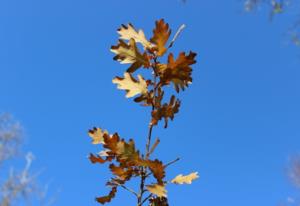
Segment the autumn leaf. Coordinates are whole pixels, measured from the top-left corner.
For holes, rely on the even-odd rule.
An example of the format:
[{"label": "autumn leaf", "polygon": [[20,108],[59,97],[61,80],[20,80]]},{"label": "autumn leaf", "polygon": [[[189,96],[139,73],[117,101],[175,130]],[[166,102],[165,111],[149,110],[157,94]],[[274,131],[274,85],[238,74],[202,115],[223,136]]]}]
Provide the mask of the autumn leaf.
[{"label": "autumn leaf", "polygon": [[148,166],[150,170],[153,174],[153,175],[156,179],[159,184],[162,184],[163,183],[163,179],[165,176],[165,170],[164,170],[165,168],[162,162],[156,159],[156,160],[152,161],[154,160],[148,160],[146,161],[146,165]]},{"label": "autumn leaf", "polygon": [[167,49],[165,46],[170,36],[171,32],[170,28],[169,30],[169,25],[166,23],[165,23],[163,19],[156,21],[156,26],[154,30],[153,31],[153,36],[150,40],[150,42],[156,45],[157,54],[158,56],[162,56],[167,50]]},{"label": "autumn leaf", "polygon": [[125,142],[124,138],[121,141],[119,136],[116,132],[112,137],[104,136],[104,140],[105,144],[103,146],[107,149],[109,149],[108,155],[114,156],[116,157],[118,161],[124,165],[131,166],[139,165],[142,161],[140,157],[139,151],[135,149],[135,145],[133,140],[129,140],[129,142]]},{"label": "autumn leaf", "polygon": [[147,67],[151,66],[150,65],[149,59],[146,53],[142,54],[139,51],[136,45],[136,43],[134,39],[130,39],[129,43],[128,44],[121,40],[119,40],[119,44],[116,46],[112,46],[111,48],[111,52],[115,53],[116,55],[113,59],[120,62],[122,64],[132,64],[128,70],[126,71],[130,72],[134,72],[135,71],[142,66]]},{"label": "autumn leaf", "polygon": [[113,158],[110,156],[106,156],[106,159],[104,159],[100,156],[98,155],[96,156],[92,154],[90,154],[89,158],[90,160],[93,164],[98,163],[102,164],[108,161],[112,161]]},{"label": "autumn leaf", "polygon": [[124,78],[118,77],[115,78],[111,81],[114,83],[118,85],[118,87],[116,88],[124,90],[127,92],[126,97],[129,98],[135,96],[139,94],[147,94],[148,90],[147,87],[147,83],[140,74],[139,76],[138,74],[138,80],[134,79],[131,74],[126,72],[124,75]]},{"label": "autumn leaf", "polygon": [[172,180],[171,181],[172,183],[177,184],[191,184],[192,182],[193,181],[198,178],[199,178],[198,173],[199,172],[194,172],[188,175],[184,176],[181,174],[177,176]]},{"label": "autumn leaf", "polygon": [[147,40],[143,31],[142,30],[136,31],[133,25],[129,23],[126,27],[126,25],[122,25],[118,30],[118,34],[120,35],[120,39],[128,40],[133,39],[137,42],[142,44],[144,48],[151,48],[152,46],[152,44]]},{"label": "autumn leaf", "polygon": [[117,187],[113,187],[109,194],[106,196],[98,197],[97,196],[96,201],[102,204],[108,203],[109,202],[114,198],[117,191]]},{"label": "autumn leaf", "polygon": [[146,187],[149,192],[159,197],[167,197],[167,192],[165,188],[165,186],[157,184],[153,184],[155,185],[147,185]]},{"label": "autumn leaf", "polygon": [[163,127],[167,128],[168,124],[168,119],[169,119],[173,120],[176,113],[178,113],[180,105],[180,101],[175,99],[175,96],[173,95],[170,100],[169,104],[166,103],[160,107],[152,111],[152,119],[151,124],[153,125],[157,125],[158,121],[164,118],[165,122],[165,126]]},{"label": "autumn leaf", "polygon": [[158,68],[158,72],[162,84],[165,85],[169,84],[171,81],[174,85],[176,90],[178,93],[180,89],[184,90],[185,87],[188,87],[188,84],[192,82],[192,78],[191,76],[192,72],[192,68],[189,66],[195,63],[196,63],[195,56],[196,58],[196,53],[190,52],[187,56],[183,51],[182,54],[181,52],[176,60],[175,61],[173,54],[169,54],[168,59],[168,64],[159,64],[157,68]]},{"label": "autumn leaf", "polygon": [[93,129],[89,130],[88,134],[92,139],[92,144],[103,144],[104,142],[103,136],[104,134],[108,134],[109,133],[105,130],[100,129],[102,128],[98,128],[94,127]]},{"label": "autumn leaf", "polygon": [[153,197],[149,199],[149,206],[169,206],[167,198],[163,197]]}]

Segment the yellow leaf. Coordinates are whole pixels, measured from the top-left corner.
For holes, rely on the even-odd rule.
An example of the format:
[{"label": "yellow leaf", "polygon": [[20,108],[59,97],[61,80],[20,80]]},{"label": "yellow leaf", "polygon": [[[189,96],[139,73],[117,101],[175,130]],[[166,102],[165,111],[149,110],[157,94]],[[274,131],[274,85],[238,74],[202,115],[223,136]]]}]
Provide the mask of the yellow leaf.
[{"label": "yellow leaf", "polygon": [[166,195],[167,192],[164,186],[156,184],[152,185],[150,185],[146,186],[147,190],[151,193],[159,197],[167,197],[167,193]]},{"label": "yellow leaf", "polygon": [[100,129],[102,128],[97,128],[95,127],[91,130],[89,130],[88,134],[92,139],[92,144],[103,144],[104,142],[103,134],[104,136],[104,134],[108,134],[109,133],[105,130]]},{"label": "yellow leaf", "polygon": [[194,172],[188,175],[184,176],[181,174],[175,177],[171,182],[175,184],[191,184],[193,180],[197,179],[198,177],[199,179],[198,172]]},{"label": "yellow leaf", "polygon": [[121,28],[118,29],[118,34],[120,34],[120,39],[128,40],[133,39],[137,42],[142,44],[144,48],[151,48],[153,45],[147,40],[143,31],[142,30],[136,31],[132,24],[128,24],[126,27],[126,25],[122,25]]},{"label": "yellow leaf", "polygon": [[124,72],[124,78],[117,77],[112,80],[112,82],[118,85],[118,89],[126,90],[127,93],[126,96],[128,98],[132,97],[139,94],[146,94],[148,91],[147,87],[147,83],[140,74],[139,76],[138,74],[138,80],[134,79],[131,75],[131,74],[126,72],[125,74]]}]

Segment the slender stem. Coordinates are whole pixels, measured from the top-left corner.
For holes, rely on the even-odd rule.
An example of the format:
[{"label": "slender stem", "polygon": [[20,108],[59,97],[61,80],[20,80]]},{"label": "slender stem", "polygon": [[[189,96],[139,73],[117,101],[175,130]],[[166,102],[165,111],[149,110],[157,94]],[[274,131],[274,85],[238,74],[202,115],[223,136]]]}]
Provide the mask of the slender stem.
[{"label": "slender stem", "polygon": [[133,190],[123,185],[119,184],[118,185],[120,186],[124,189],[132,193],[136,196],[138,197],[138,194]]},{"label": "slender stem", "polygon": [[[146,190],[144,189],[145,185],[145,181],[148,176],[146,175],[147,173],[147,168],[145,167],[141,167],[141,177],[140,188],[139,193],[137,197],[137,206],[142,206],[143,204],[147,199],[147,198],[143,200],[143,195]],[[154,89],[153,94],[154,92],[152,106],[151,114],[154,111],[155,107],[156,99],[157,81],[156,64],[157,66],[157,57],[154,57],[154,66],[152,67],[153,69],[153,80],[154,84],[153,87]],[[148,134],[147,139],[146,147],[146,151],[145,158],[148,159],[150,152],[151,140],[153,128],[154,125],[150,122]],[[150,198],[149,196],[148,198]]]}]

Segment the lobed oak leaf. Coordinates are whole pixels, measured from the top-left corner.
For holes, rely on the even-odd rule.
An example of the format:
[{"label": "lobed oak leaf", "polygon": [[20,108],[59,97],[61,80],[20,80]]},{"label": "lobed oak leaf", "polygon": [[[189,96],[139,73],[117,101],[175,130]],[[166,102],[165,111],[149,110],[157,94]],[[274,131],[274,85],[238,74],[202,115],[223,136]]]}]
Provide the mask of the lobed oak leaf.
[{"label": "lobed oak leaf", "polygon": [[127,94],[126,95],[127,99],[128,98],[135,96],[139,94],[145,95],[148,92],[147,83],[140,74],[139,76],[138,74],[138,80],[134,79],[130,73],[126,72],[125,74],[124,72],[124,78],[118,77],[115,78],[111,81],[119,86],[116,87],[119,89],[125,90]]},{"label": "lobed oak leaf", "polygon": [[127,71],[129,72],[133,72],[135,71],[142,66],[146,67],[146,68],[150,66],[150,63],[148,55],[146,53],[142,54],[139,51],[136,45],[136,43],[134,39],[130,39],[129,43],[128,44],[125,42],[121,40],[119,40],[119,44],[116,46],[112,46],[111,48],[111,52],[115,53],[116,55],[113,59],[120,62],[122,64],[132,64]]},{"label": "lobed oak leaf", "polygon": [[149,192],[157,196],[158,197],[167,197],[167,192],[164,185],[155,184],[153,185],[147,185],[146,187]]},{"label": "lobed oak leaf", "polygon": [[165,126],[163,127],[167,128],[168,124],[168,119],[169,119],[173,120],[176,113],[178,113],[180,105],[180,101],[175,99],[175,96],[173,95],[170,100],[169,104],[166,103],[160,107],[152,111],[152,117],[151,124],[153,125],[157,125],[158,121],[164,118],[165,122]]},{"label": "lobed oak leaf", "polygon": [[90,154],[89,158],[90,160],[93,164],[98,163],[102,164],[108,161],[112,161],[113,157],[109,156],[105,156],[107,157],[104,159],[100,156],[98,155],[96,156],[92,154]]},{"label": "lobed oak leaf", "polygon": [[109,202],[114,198],[117,191],[117,187],[112,187],[111,191],[110,191],[109,195],[105,196],[99,197],[96,198],[96,201],[102,204],[108,203]]},{"label": "lobed oak leaf", "polygon": [[131,140],[127,143],[123,138],[121,141],[119,136],[116,132],[112,137],[104,136],[104,148],[109,149],[108,155],[116,157],[116,160],[125,166],[137,166],[141,164],[142,160],[140,157],[139,151],[135,149],[135,145],[133,140]]},{"label": "lobed oak leaf", "polygon": [[104,136],[104,134],[108,134],[107,130],[103,130],[100,128],[98,128],[94,127],[94,128],[88,131],[88,135],[92,138],[92,144],[103,144],[104,142],[103,134]]},{"label": "lobed oak leaf", "polygon": [[188,175],[184,176],[181,174],[177,176],[172,180],[171,181],[172,183],[177,184],[191,184],[192,182],[193,181],[198,178],[199,178],[198,173],[199,172],[194,172]]},{"label": "lobed oak leaf", "polygon": [[129,23],[126,27],[126,25],[122,25],[118,30],[118,34],[120,35],[120,39],[128,40],[133,39],[137,42],[142,44],[144,48],[151,48],[153,45],[147,40],[143,31],[142,30],[136,31],[133,25]]},{"label": "lobed oak leaf", "polygon": [[169,54],[168,59],[168,64],[159,64],[157,68],[160,79],[162,84],[165,85],[169,84],[171,81],[174,85],[176,91],[179,93],[180,89],[184,90],[184,88],[189,86],[187,85],[192,82],[192,78],[191,76],[192,72],[192,68],[189,66],[196,63],[195,56],[196,58],[196,53],[190,52],[187,56],[184,52],[180,53],[176,60],[175,61],[173,54]]},{"label": "lobed oak leaf", "polygon": [[157,55],[160,56],[161,56],[167,51],[167,47],[166,49],[165,45],[170,37],[171,31],[169,28],[169,27],[168,23],[165,23],[163,19],[161,19],[155,22],[155,28],[153,31],[153,36],[150,40],[150,42],[156,45],[155,50],[157,51]]}]

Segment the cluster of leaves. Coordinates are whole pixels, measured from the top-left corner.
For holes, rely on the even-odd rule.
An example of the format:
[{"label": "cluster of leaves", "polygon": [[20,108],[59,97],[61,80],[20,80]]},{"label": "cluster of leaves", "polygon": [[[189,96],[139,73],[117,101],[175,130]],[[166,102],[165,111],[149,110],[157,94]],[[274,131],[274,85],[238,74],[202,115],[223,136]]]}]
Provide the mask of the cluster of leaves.
[{"label": "cluster of leaves", "polygon": [[[151,139],[153,126],[158,125],[159,121],[164,120],[164,127],[167,128],[169,119],[173,120],[180,107],[180,101],[175,95],[171,95],[170,99],[164,102],[164,87],[173,84],[176,93],[183,91],[192,81],[192,70],[191,65],[195,63],[196,53],[190,52],[187,54],[182,51],[176,59],[172,53],[168,54],[166,63],[161,62],[160,58],[164,56],[173,45],[177,37],[184,27],[180,28],[168,45],[169,40],[171,33],[169,26],[163,19],[156,21],[152,36],[148,42],[142,30],[136,30],[132,24],[123,25],[118,29],[119,41],[117,45],[111,47],[111,51],[115,53],[114,60],[118,61],[122,64],[131,64],[122,77],[116,77],[111,81],[117,85],[118,89],[125,90],[127,98],[135,97],[134,101],[146,107],[151,107],[151,118],[146,146],[146,151],[143,153],[136,149],[134,140],[127,141],[121,138],[118,133],[110,134],[106,131],[100,128],[94,128],[90,130],[88,134],[93,139],[92,144],[101,144],[104,150],[97,154],[90,154],[89,158],[91,162],[100,164],[109,163],[109,168],[114,176],[106,183],[111,189],[108,195],[96,198],[99,203],[104,204],[111,201],[115,196],[119,187],[127,190],[134,194],[137,198],[137,205],[140,206],[148,200],[151,206],[157,206],[168,205],[166,187],[167,183],[182,184],[190,184],[194,179],[198,178],[197,171],[185,176],[179,175],[170,181],[165,180],[165,168],[179,159],[165,164],[160,160],[149,158],[161,140],[157,139],[152,145]],[[140,178],[139,192],[129,188],[124,184],[135,177]],[[134,75],[138,70],[143,68],[151,72],[149,80],[139,74]],[[145,193],[149,193],[147,197],[143,197]],[[145,51],[141,52],[139,46]]]}]

